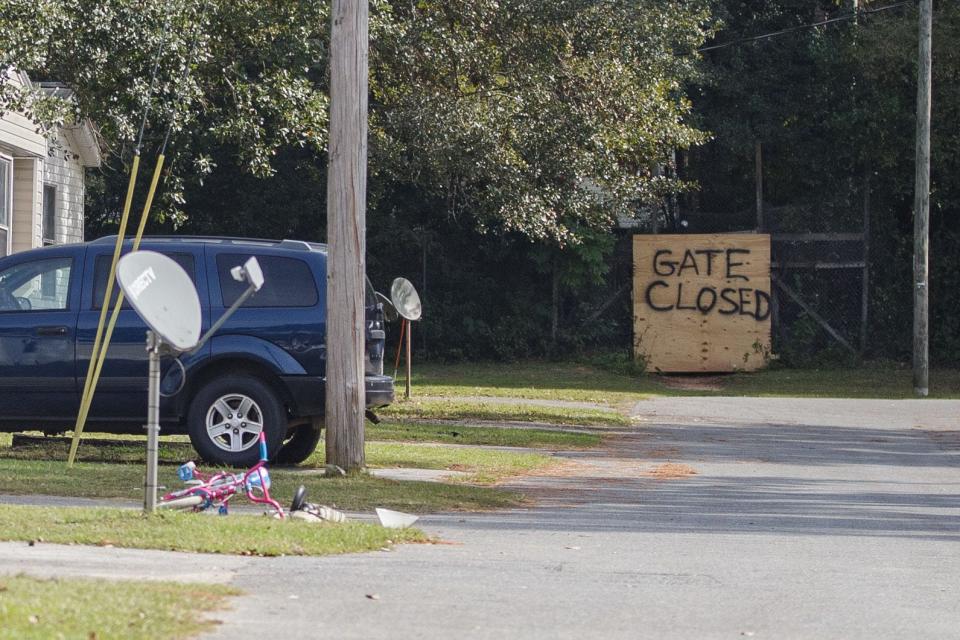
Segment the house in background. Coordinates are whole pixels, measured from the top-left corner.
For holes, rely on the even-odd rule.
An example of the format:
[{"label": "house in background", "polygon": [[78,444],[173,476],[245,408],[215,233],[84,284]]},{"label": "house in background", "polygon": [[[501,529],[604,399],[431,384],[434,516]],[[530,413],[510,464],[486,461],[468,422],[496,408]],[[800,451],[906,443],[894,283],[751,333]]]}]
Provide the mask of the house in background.
[{"label": "house in background", "polygon": [[[101,166],[101,151],[96,130],[89,120],[62,127],[46,136],[39,131],[39,127],[23,114],[7,111],[0,116],[0,257],[40,246],[83,241],[84,215],[85,168]],[[49,93],[63,97],[70,97],[70,89],[54,83],[42,83],[35,86]],[[7,81],[29,87],[31,81],[23,72],[11,71]]]}]

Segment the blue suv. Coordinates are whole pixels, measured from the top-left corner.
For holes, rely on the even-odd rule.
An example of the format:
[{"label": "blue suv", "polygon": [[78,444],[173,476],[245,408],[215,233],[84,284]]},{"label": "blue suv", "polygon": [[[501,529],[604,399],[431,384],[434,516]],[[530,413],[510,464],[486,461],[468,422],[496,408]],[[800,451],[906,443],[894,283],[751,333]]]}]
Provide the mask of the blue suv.
[{"label": "blue suv", "polygon": [[[265,275],[264,287],[249,299],[199,352],[181,358],[182,367],[168,357],[163,360],[161,414],[163,433],[188,433],[197,452],[207,461],[242,466],[256,462],[258,433],[265,432],[269,451],[277,462],[296,463],[308,458],[319,441],[324,416],[326,345],[326,245],[290,240],[277,241],[216,237],[146,237],[140,247],[172,257],[192,277],[201,301],[203,332],[242,294],[245,285],[231,278],[230,270],[255,255]],[[35,429],[54,434],[73,428],[96,333],[116,238],[109,237],[81,244],[52,246],[0,258],[0,431]],[[146,326],[126,302],[118,318],[87,421],[87,430],[115,433],[141,433],[147,410]],[[394,399],[393,379],[383,375],[384,337],[383,309],[367,281],[365,383],[367,408],[389,405]]]}]

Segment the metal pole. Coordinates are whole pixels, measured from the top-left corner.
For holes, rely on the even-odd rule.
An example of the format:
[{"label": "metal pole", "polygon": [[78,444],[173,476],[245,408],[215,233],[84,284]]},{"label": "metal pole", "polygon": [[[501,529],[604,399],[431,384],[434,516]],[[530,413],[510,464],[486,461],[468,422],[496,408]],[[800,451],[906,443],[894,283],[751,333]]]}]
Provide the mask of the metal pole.
[{"label": "metal pole", "polygon": [[928,267],[930,168],[930,135],[932,67],[932,23],[933,13],[932,0],[921,0],[920,7],[916,152],[915,196],[914,207],[914,295],[913,340],[913,382],[915,394],[919,397],[928,396],[929,364],[928,304],[929,300]]},{"label": "metal pole", "polygon": [[409,325],[406,334],[406,349],[405,360],[406,370],[405,393],[406,400],[411,398],[411,350],[412,322],[407,321]]},{"label": "metal pole", "polygon": [[146,474],[144,484],[144,512],[151,513],[156,510],[157,496],[158,439],[160,428],[159,420],[160,388],[160,351],[161,342],[154,332],[147,330],[147,345],[149,368],[148,415],[146,427],[147,433],[147,459]]}]

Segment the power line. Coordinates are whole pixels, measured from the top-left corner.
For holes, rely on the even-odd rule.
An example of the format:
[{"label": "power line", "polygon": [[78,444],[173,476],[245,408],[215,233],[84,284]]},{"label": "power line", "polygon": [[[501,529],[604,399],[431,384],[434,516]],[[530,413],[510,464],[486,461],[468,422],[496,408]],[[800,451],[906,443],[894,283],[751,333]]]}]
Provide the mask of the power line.
[{"label": "power line", "polygon": [[897,8],[910,4],[914,4],[913,0],[908,0],[872,9],[861,9],[849,14],[828,19],[814,23],[804,24],[774,32],[748,37],[738,39],[714,45],[703,47],[696,50],[698,52],[702,52],[724,48],[740,44],[767,39],[806,29],[813,28],[843,21],[854,19],[862,15],[872,14]]}]

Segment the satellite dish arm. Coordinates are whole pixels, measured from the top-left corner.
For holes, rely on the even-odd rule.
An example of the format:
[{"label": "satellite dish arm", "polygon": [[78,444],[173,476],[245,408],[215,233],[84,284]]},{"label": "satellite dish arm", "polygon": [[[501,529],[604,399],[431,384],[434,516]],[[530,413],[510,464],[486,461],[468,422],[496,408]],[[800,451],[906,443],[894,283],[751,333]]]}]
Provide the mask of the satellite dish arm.
[{"label": "satellite dish arm", "polygon": [[213,336],[233,314],[257,289],[250,285],[243,293],[225,312],[214,324],[200,339],[196,346],[187,352],[187,355],[192,355],[199,351],[204,344]]},{"label": "satellite dish arm", "polygon": [[204,344],[212,337],[246,300],[263,286],[264,280],[259,264],[255,257],[250,257],[243,266],[238,266],[231,269],[231,274],[234,279],[241,282],[245,281],[249,283],[248,287],[214,324],[200,339],[196,346],[187,352],[187,355],[192,355],[199,351]]}]

